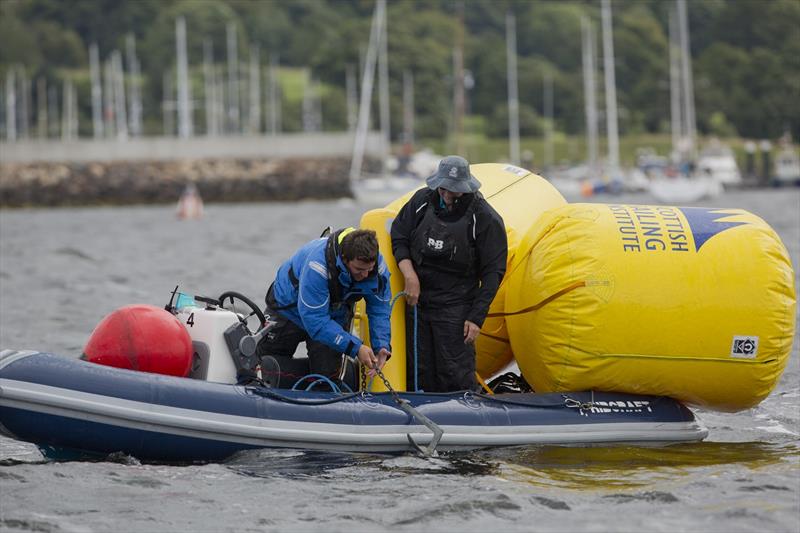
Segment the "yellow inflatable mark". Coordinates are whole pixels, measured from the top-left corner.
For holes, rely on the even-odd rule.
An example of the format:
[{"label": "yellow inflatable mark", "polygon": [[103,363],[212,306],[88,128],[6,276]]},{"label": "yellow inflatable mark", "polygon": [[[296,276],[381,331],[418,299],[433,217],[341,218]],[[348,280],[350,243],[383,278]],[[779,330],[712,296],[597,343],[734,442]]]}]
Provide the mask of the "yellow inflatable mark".
[{"label": "yellow inflatable mark", "polygon": [[[487,200],[504,219],[509,243],[509,268],[514,257],[521,235],[525,235],[541,214],[550,208],[567,204],[563,197],[549,182],[527,170],[512,165],[498,164],[478,164],[471,166],[471,171],[482,184],[480,191]],[[514,360],[504,318],[506,284],[504,280],[490,308],[490,316],[485,322],[476,344],[477,372],[482,376],[491,376]],[[361,227],[375,230],[378,234],[380,249],[390,269],[392,294],[396,295],[403,290],[403,278],[392,255],[389,231],[394,217],[415,191],[411,191],[382,209],[373,210],[365,213],[361,220]],[[406,354],[412,356],[406,342],[405,300],[401,297],[394,305],[392,316],[392,341],[393,355],[383,372],[397,390],[405,390],[406,380]],[[359,319],[357,327],[361,338],[366,338],[368,329],[365,319]],[[357,307],[357,315],[363,318],[363,303]],[[375,383],[374,388],[381,391],[383,386]]]},{"label": "yellow inflatable mark", "polygon": [[[394,304],[391,320],[391,334],[392,357],[383,369],[384,375],[396,390],[406,390],[406,338],[404,333],[405,327],[405,299],[400,296]],[[398,211],[387,209],[371,210],[363,215],[361,221],[361,228],[375,230],[377,235],[380,251],[384,258],[391,274],[390,283],[392,295],[397,295],[404,289],[403,277],[393,257],[389,229]],[[353,327],[358,327],[358,333],[360,338],[368,342],[369,338],[367,317],[363,300],[356,305],[356,313],[360,319]],[[376,380],[371,389],[381,391],[386,390],[382,382]]]},{"label": "yellow inflatable mark", "polygon": [[762,220],[744,210],[653,206],[574,204],[550,210],[523,238],[507,281],[505,318],[512,348],[523,374],[537,391],[603,390],[669,396],[698,405],[730,412],[757,405],[775,387],[788,358],[794,333],[796,301],[793,270],[786,250],[776,233]]}]

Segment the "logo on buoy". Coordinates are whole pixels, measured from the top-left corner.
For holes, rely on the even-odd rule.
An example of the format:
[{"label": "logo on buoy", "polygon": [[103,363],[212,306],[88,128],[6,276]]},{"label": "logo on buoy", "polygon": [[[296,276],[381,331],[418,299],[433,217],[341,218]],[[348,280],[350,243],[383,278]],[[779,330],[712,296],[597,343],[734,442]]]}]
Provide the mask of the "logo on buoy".
[{"label": "logo on buoy", "polygon": [[737,358],[752,359],[756,357],[758,349],[758,337],[750,336],[734,336],[731,351],[731,357]]},{"label": "logo on buoy", "polygon": [[747,223],[739,222],[721,221],[721,219],[732,216],[744,213],[737,209],[717,209],[686,207],[677,208],[683,213],[687,220],[691,229],[694,239],[696,252],[710,239],[716,235],[724,231]]}]

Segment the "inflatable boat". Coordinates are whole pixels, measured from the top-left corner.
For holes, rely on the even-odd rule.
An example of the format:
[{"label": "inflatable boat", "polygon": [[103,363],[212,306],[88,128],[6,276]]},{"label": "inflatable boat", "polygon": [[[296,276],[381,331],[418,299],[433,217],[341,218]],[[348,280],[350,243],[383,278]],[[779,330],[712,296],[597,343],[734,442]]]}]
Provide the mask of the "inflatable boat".
[{"label": "inflatable boat", "polygon": [[[75,358],[39,352],[3,350],[0,354],[0,432],[7,436],[37,444],[46,456],[102,455],[120,452],[145,460],[166,461],[219,461],[241,450],[269,447],[400,453],[436,444],[441,451],[487,447],[539,444],[636,443],[670,443],[702,440],[708,432],[686,407],[670,398],[589,392],[562,394],[501,394],[493,396],[468,392],[442,394],[357,392],[353,394],[284,390],[260,386],[243,386],[108,367]],[[423,419],[441,430],[437,436]]]}]

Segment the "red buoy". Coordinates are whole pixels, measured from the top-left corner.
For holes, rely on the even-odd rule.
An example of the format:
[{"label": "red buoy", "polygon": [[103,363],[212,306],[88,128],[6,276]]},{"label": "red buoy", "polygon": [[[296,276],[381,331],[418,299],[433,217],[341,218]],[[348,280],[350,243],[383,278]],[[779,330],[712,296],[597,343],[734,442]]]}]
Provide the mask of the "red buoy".
[{"label": "red buoy", "polygon": [[96,327],[84,349],[83,359],[107,366],[182,377],[187,376],[191,368],[193,352],[191,339],[185,328],[176,317],[164,309],[149,305],[140,304],[122,307],[105,317]]}]

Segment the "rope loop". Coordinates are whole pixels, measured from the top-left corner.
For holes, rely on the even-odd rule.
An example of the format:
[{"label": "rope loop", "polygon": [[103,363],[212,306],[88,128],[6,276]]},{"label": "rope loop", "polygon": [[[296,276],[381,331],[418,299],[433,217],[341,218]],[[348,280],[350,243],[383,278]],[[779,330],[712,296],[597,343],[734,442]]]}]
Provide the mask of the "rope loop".
[{"label": "rope loop", "polygon": [[301,382],[311,378],[315,378],[317,379],[306,387],[305,391],[309,391],[315,386],[319,383],[327,383],[335,393],[341,394],[342,392],[340,388],[329,378],[320,374],[309,374],[302,377],[297,380],[291,389],[291,390],[295,391]]}]

